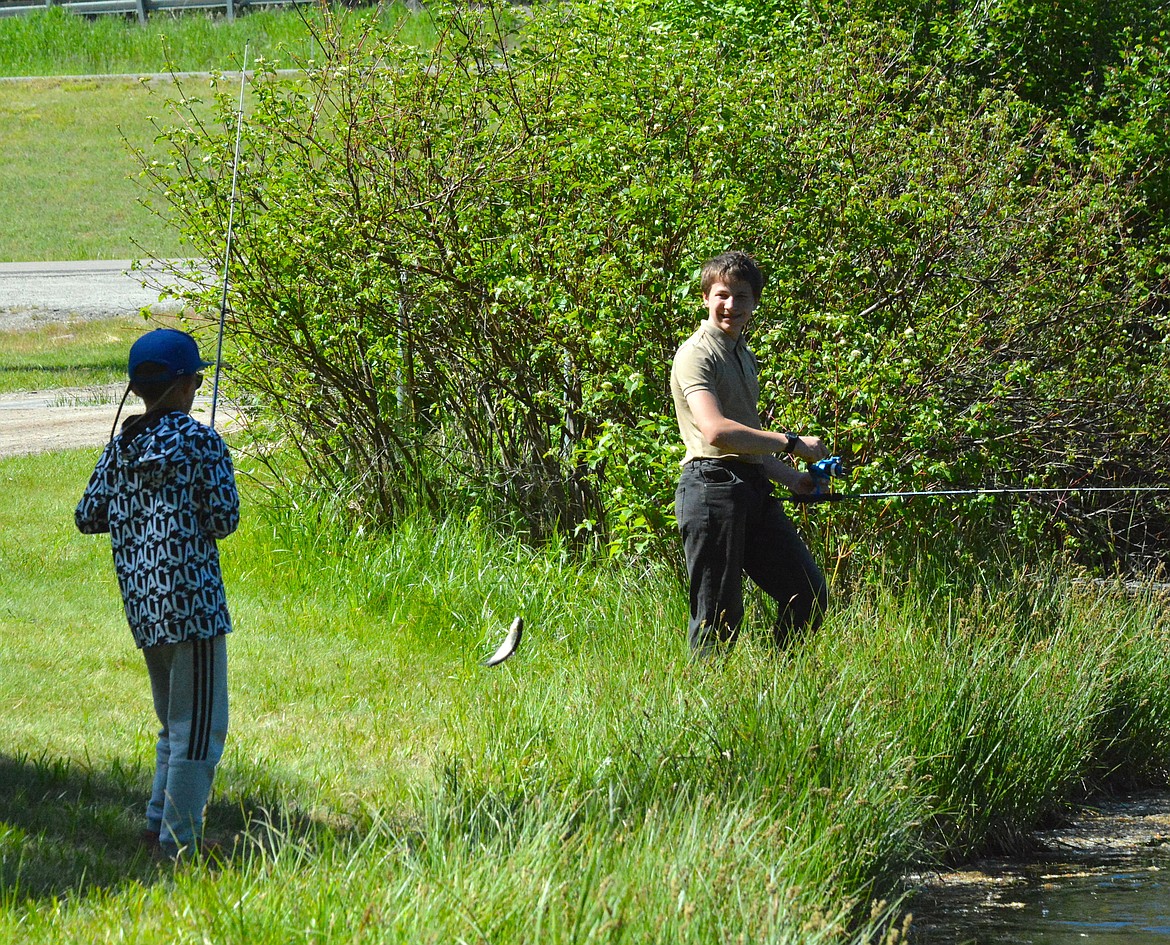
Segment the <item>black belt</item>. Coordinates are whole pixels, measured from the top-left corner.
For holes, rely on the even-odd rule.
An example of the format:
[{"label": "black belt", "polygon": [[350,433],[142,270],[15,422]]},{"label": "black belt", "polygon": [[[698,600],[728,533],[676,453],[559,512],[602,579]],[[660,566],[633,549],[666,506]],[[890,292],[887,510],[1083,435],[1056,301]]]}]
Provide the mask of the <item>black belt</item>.
[{"label": "black belt", "polygon": [[762,464],[727,458],[710,458],[700,457],[691,461],[688,465],[705,464],[729,470],[742,479],[766,479]]}]

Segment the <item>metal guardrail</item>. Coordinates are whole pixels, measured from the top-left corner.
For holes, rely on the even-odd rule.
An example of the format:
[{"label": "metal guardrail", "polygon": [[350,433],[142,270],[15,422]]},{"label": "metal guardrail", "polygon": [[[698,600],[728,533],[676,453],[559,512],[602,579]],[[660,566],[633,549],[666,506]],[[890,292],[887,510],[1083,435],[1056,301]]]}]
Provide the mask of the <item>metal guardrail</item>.
[{"label": "metal guardrail", "polygon": [[191,10],[222,11],[226,19],[233,21],[237,13],[245,12],[250,8],[264,6],[284,6],[312,2],[314,0],[66,0],[59,2],[45,0],[39,3],[22,3],[0,2],[0,17],[24,15],[57,6],[71,13],[88,16],[106,14],[136,15],[140,22],[145,23],[151,13]]}]

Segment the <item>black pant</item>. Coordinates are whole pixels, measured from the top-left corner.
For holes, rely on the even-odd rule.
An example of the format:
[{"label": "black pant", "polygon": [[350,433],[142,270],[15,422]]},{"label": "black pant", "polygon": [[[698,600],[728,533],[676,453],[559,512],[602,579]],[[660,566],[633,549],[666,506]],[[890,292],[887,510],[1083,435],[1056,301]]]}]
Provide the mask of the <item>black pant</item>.
[{"label": "black pant", "polygon": [[698,653],[709,651],[721,643],[734,644],[744,615],[743,573],[778,603],[778,611],[773,633],[777,646],[785,647],[793,633],[807,626],[814,631],[819,625],[828,601],[825,578],[772,491],[772,484],[755,465],[738,461],[698,459],[685,465],[676,491],[675,508],[683,542],[689,580],[690,618],[688,631],[690,646]]}]

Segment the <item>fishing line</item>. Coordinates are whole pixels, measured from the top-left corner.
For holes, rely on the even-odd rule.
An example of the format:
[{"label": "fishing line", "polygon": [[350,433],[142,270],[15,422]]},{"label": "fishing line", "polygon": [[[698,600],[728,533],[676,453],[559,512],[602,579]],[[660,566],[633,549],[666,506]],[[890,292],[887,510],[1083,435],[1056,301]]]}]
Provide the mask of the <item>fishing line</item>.
[{"label": "fishing line", "polygon": [[979,487],[956,489],[911,490],[866,492],[835,492],[824,491],[832,479],[846,478],[848,474],[839,456],[832,456],[810,464],[807,470],[818,486],[818,492],[809,495],[793,494],[782,496],[783,500],[803,504],[811,504],[852,500],[906,499],[917,498],[965,498],[1000,495],[1033,495],[1056,494],[1063,495],[1101,493],[1170,493],[1170,486],[1086,486],[1042,487]]},{"label": "fishing line", "polygon": [[109,441],[112,442],[116,435],[121,413],[128,398],[131,391],[132,382],[127,384],[118,407],[111,430]]},{"label": "fishing line", "polygon": [[799,503],[818,503],[851,500],[929,498],[951,498],[1002,495],[1027,495],[1056,494],[1067,495],[1083,493],[1170,493],[1170,486],[1125,486],[1111,487],[1089,486],[1069,486],[1065,487],[1025,487],[981,488],[946,490],[926,490],[853,493],[845,492],[808,495],[789,495],[782,497],[787,501]]}]

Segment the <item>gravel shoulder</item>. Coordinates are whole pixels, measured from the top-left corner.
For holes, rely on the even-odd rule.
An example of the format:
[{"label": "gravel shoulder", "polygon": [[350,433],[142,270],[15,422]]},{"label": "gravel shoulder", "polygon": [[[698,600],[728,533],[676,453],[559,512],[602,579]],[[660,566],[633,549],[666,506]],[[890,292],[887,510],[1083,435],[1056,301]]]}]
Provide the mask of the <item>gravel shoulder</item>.
[{"label": "gravel shoulder", "polygon": [[183,263],[154,262],[137,265],[131,260],[71,262],[20,262],[0,263],[0,329],[26,329],[41,324],[69,319],[86,320],[137,314],[145,309],[155,314],[175,313],[182,310],[182,303],[168,296],[171,288],[184,289],[199,285],[196,280],[180,278],[171,268]]}]

